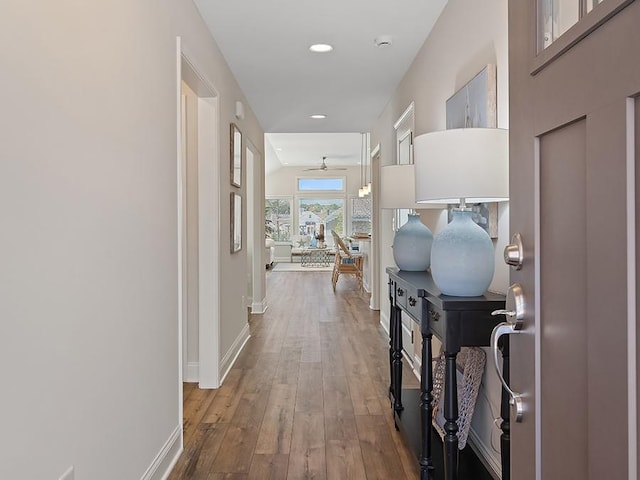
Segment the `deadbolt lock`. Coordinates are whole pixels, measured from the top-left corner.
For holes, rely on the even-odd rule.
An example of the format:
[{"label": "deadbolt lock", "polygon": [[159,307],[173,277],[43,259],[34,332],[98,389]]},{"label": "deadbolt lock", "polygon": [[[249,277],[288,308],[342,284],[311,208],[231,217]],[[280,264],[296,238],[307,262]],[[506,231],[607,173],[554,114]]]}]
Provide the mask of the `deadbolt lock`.
[{"label": "deadbolt lock", "polygon": [[515,233],[512,237],[510,244],[505,247],[504,252],[504,262],[519,271],[522,267],[524,256],[522,238],[520,233]]}]

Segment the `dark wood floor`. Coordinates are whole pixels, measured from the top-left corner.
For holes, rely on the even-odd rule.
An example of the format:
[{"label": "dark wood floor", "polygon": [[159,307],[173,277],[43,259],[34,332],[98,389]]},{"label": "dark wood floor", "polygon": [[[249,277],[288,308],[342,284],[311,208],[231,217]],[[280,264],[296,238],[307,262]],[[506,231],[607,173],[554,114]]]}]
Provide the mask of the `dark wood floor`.
[{"label": "dark wood floor", "polygon": [[[250,318],[251,338],[219,390],[199,390],[195,384],[184,384],[184,452],[169,479],[234,480],[368,479],[397,480],[418,478],[417,462],[394,428],[388,398],[388,339],[379,324],[379,314],[368,308],[368,296],[358,292],[354,279],[341,277],[335,295],[331,288],[330,272],[267,272],[268,309],[266,314]],[[408,371],[404,376],[407,385],[416,380]]]}]

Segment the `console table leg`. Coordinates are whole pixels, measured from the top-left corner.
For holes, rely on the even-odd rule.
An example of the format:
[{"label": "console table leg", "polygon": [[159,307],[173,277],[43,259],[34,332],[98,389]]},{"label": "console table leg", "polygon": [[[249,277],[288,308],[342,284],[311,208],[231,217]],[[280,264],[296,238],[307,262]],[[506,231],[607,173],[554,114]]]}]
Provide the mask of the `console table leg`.
[{"label": "console table leg", "polygon": [[393,337],[392,360],[392,370],[394,398],[394,410],[399,411],[403,410],[401,398],[402,380],[402,330],[401,309],[395,305],[393,306],[394,314],[394,330]]},{"label": "console table leg", "polygon": [[[395,323],[395,316],[393,296],[391,294],[389,300],[390,301],[389,324],[389,368],[390,376],[389,393],[389,397],[391,402],[391,406],[393,409],[394,397],[395,399],[394,384],[393,356],[394,343]],[[390,281],[390,292],[393,291],[393,285]]]},{"label": "console table leg", "polygon": [[457,423],[458,413],[456,359],[457,353],[445,352],[445,395],[444,414],[445,420],[444,429],[445,433],[444,440],[444,451],[445,461],[444,470],[446,480],[458,480],[458,460],[459,456],[457,435],[458,429]]},{"label": "console table leg", "polygon": [[[501,438],[501,454],[502,480],[510,480],[510,413],[509,394],[503,386],[501,398],[501,415],[502,421],[500,427],[502,431]],[[499,338],[498,345],[502,353],[503,367],[502,365],[503,376],[508,385],[509,381],[509,342],[508,337],[506,335]]]},{"label": "console table leg", "polygon": [[421,401],[420,405],[421,413],[421,434],[422,440],[420,462],[420,480],[430,480],[433,467],[431,449],[431,440],[432,424],[431,426],[433,397],[432,393],[433,387],[432,354],[432,334],[429,332],[428,325],[421,325],[422,346],[421,357],[421,393],[420,397]]}]

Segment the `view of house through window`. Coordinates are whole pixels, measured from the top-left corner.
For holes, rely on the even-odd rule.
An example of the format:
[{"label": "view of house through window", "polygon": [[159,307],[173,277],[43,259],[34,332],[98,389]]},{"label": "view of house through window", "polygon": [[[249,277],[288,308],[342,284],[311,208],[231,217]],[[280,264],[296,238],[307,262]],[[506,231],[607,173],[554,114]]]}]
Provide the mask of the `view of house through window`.
[{"label": "view of house through window", "polygon": [[292,197],[286,198],[266,198],[265,203],[265,226],[266,234],[275,241],[290,241],[292,233]]},{"label": "view of house through window", "polygon": [[331,230],[335,230],[340,236],[344,236],[344,199],[305,198],[298,201],[298,235],[308,235],[314,238],[320,231],[320,225],[324,223],[325,229],[325,241],[329,246],[333,246],[333,238],[331,234]]}]

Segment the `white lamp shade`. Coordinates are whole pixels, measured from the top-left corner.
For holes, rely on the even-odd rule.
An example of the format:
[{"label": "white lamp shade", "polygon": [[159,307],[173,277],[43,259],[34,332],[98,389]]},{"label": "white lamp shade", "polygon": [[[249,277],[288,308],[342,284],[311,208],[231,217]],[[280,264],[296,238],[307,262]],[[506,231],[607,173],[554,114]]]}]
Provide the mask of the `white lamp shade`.
[{"label": "white lamp shade", "polygon": [[390,165],[381,167],[381,183],[380,200],[381,208],[386,209],[412,209],[443,208],[439,207],[416,203],[415,198],[415,168],[413,164],[407,165]]},{"label": "white lamp shade", "polygon": [[509,174],[508,149],[508,130],[492,128],[461,128],[434,132],[417,136],[414,140],[415,186],[415,199],[417,203],[458,203],[463,198],[469,203],[508,201],[508,180]]}]

